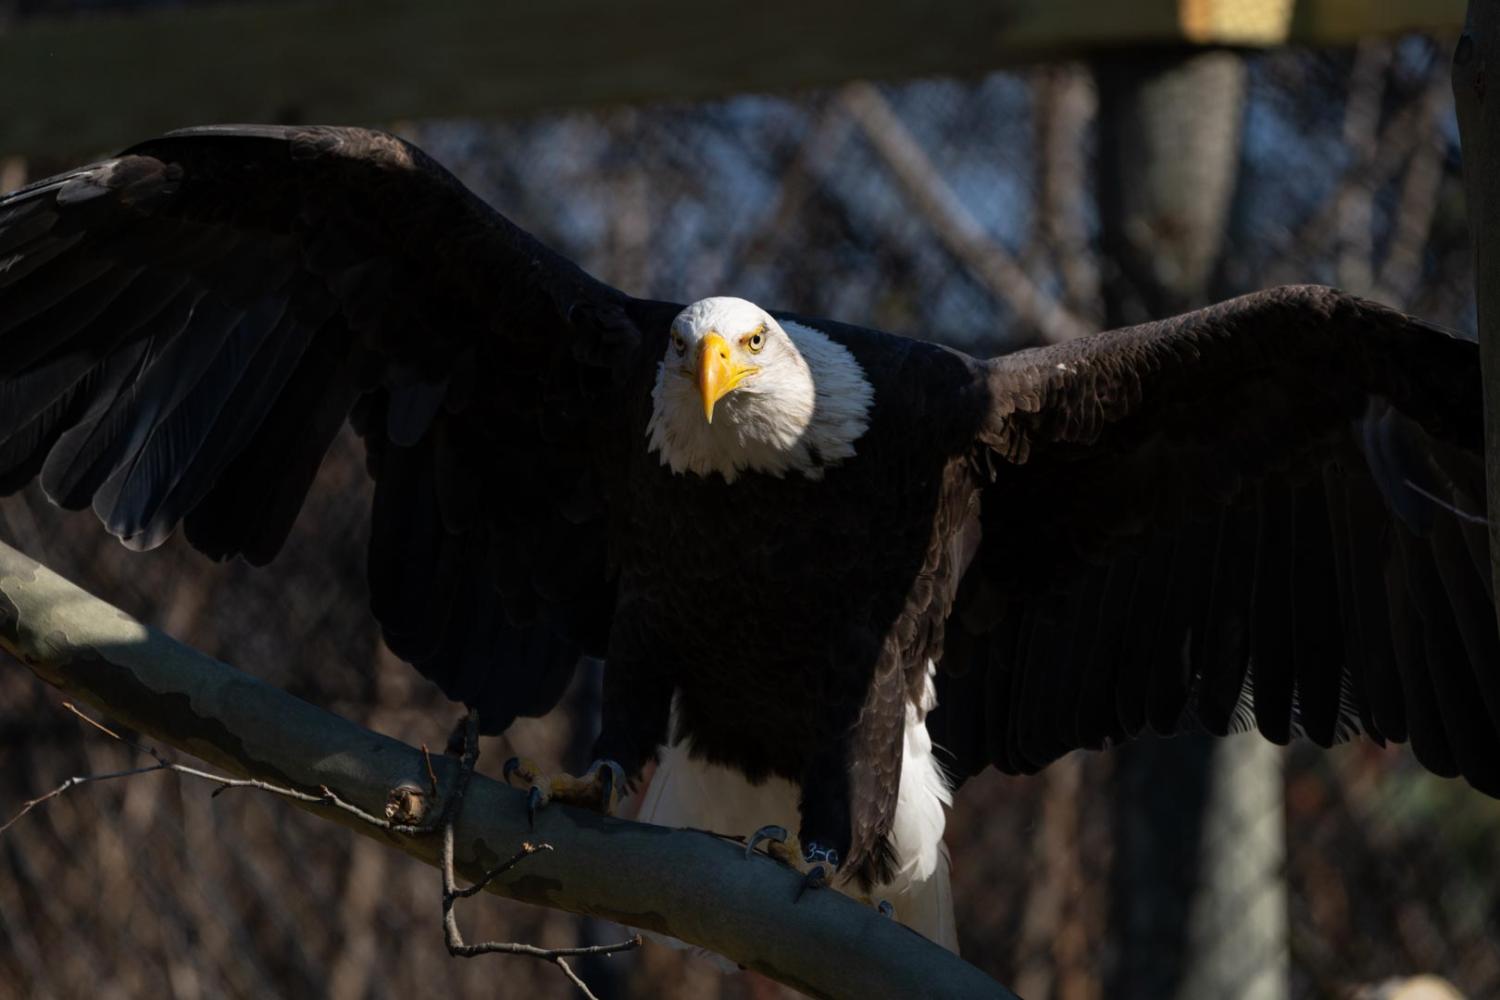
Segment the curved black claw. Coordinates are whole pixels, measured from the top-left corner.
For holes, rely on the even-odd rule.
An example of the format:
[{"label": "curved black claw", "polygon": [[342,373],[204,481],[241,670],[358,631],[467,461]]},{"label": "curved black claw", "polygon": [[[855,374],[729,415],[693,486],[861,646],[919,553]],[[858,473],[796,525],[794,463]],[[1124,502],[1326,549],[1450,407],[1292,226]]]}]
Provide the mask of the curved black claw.
[{"label": "curved black claw", "polygon": [[893,904],[888,900],[880,900],[877,906],[877,911],[884,917],[891,919],[895,919],[895,910]]},{"label": "curved black claw", "polygon": [[607,814],[612,814],[617,801],[616,794],[623,794],[627,788],[625,773],[622,766],[613,760],[599,760],[590,767],[591,772],[601,768],[605,772],[600,776],[603,811]]},{"label": "curved black claw", "polygon": [[745,849],[745,857],[749,858],[761,842],[768,841],[773,841],[777,843],[785,843],[789,835],[787,830],[783,827],[778,825],[767,825],[758,829],[747,839]]},{"label": "curved black claw", "polygon": [[502,768],[502,778],[508,783],[513,773],[520,765],[520,757],[514,756],[505,761]]},{"label": "curved black claw", "polygon": [[829,884],[832,872],[837,870],[841,858],[835,848],[823,846],[814,841],[809,841],[804,846],[803,861],[810,866],[805,873],[794,900],[799,900],[807,890],[822,888]]},{"label": "curved black claw", "polygon": [[804,874],[794,898],[794,902],[800,900],[805,892],[811,889],[818,889],[826,887],[829,883],[828,870],[823,864],[815,864]]},{"label": "curved black claw", "polygon": [[543,799],[541,789],[533,785],[529,790],[527,798],[527,808],[529,829],[534,830],[535,815],[538,809],[543,803]]}]

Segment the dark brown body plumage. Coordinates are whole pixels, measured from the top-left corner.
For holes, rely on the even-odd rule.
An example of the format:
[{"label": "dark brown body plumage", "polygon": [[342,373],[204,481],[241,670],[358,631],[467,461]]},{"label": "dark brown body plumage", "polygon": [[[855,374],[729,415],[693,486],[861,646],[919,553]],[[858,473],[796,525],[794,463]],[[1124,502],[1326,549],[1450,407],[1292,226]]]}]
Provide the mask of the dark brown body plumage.
[{"label": "dark brown body plumage", "polygon": [[880,874],[894,808],[907,704],[919,697],[928,659],[940,661],[938,709],[927,723],[961,779],[987,765],[1032,772],[1066,752],[1193,724],[1217,733],[1253,725],[1276,741],[1300,731],[1324,745],[1360,729],[1377,739],[1410,740],[1424,765],[1500,794],[1500,667],[1484,526],[1477,349],[1413,319],[1325,288],[1279,288],[1167,321],[983,362],[934,346],[820,320],[806,321],[851,350],[875,387],[874,411],[854,457],[816,479],[748,474],[735,482],[669,473],[644,446],[654,376],[677,305],[636,300],[596,282],[491,211],[417,150],[387,135],[349,129],[226,127],[182,132],[0,198],[0,490],[37,478],[61,505],[92,508],[129,545],[151,547],[179,526],[210,556],[266,562],[279,550],[325,451],[346,417],[362,432],[377,483],[369,562],[372,607],[392,648],[498,729],[556,703],[581,652],[609,658],[599,750],[635,773],[664,738],[674,691],[682,730],[700,752],[756,778],[777,773],[802,783],[803,838],[834,846],[862,879]]},{"label": "dark brown body plumage", "polygon": [[[678,690],[679,730],[704,757],[743,770],[755,782],[773,773],[805,785],[804,815],[827,811],[821,830],[853,829],[851,841],[835,840],[844,856],[867,861],[881,856],[898,785],[906,701],[919,691],[929,658],[937,659],[960,568],[949,555],[955,495],[974,497],[978,486],[968,451],[986,412],[970,361],[942,348],[847,328],[837,332],[871,378],[877,402],[874,419],[851,460],[827,469],[821,479],[748,475],[734,481],[673,474],[642,447],[633,451],[624,527],[613,534],[622,566],[607,686],[634,703],[618,722],[638,735],[639,744],[626,749],[606,740],[599,752],[634,764],[664,739],[660,708]],[[931,409],[929,417],[911,424],[911,415]]]}]

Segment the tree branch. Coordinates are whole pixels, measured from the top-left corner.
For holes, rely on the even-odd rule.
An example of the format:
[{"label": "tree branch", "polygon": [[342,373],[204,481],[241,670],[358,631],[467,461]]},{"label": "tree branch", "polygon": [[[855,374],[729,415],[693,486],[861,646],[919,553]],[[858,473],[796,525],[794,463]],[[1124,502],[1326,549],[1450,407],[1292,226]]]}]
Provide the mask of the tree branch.
[{"label": "tree branch", "polygon": [[389,795],[384,820],[342,801],[327,787],[317,797],[254,780],[233,779],[172,762],[152,746],[134,743],[66,702],[62,706],[88,725],[156,760],[154,765],[107,773],[70,777],[45,794],[24,802],[22,809],[0,827],[0,835],[39,806],[82,784],[165,771],[216,782],[211,798],[230,788],[252,787],[296,801],[329,803],[383,831],[411,834],[440,831],[442,838],[441,868],[444,940],[451,956],[473,958],[491,954],[519,955],[547,962],[557,967],[590,1000],[598,999],[565,960],[571,957],[613,954],[637,948],[643,943],[640,934],[616,943],[570,948],[545,948],[524,943],[492,941],[467,946],[458,928],[454,902],[478,894],[492,881],[538,851],[551,850],[551,845],[525,842],[511,860],[485,873],[480,881],[463,889],[457,889],[454,862],[454,823],[478,757],[477,715],[470,710],[466,722],[462,768],[435,821],[419,827],[405,823],[417,806],[425,815],[439,798],[439,784],[425,745],[422,750],[430,783],[426,795],[407,786]]},{"label": "tree branch", "polygon": [[[484,890],[523,901],[620,921],[713,950],[810,995],[836,997],[887,995],[1013,998],[1013,994],[934,943],[837,892],[815,893],[792,905],[801,877],[766,857],[744,858],[743,849],[714,836],[610,819],[553,803],[528,827],[524,794],[475,774],[454,830],[456,868],[468,881],[482,881],[527,841],[545,841],[555,849],[531,856],[525,865],[491,875]],[[364,729],[184,646],[81,590],[12,548],[0,543],[0,644],[45,681],[150,737],[192,754],[231,774],[304,793],[294,804],[437,866],[444,838],[432,834],[408,835],[378,828],[327,800],[323,789],[368,815],[381,815],[397,789],[428,786],[427,762],[422,751]],[[454,760],[436,758],[438,782],[447,790],[460,770]]]},{"label": "tree branch", "polygon": [[986,289],[1049,342],[1061,342],[1091,333],[1095,330],[1036,284],[1002,244],[990,238],[967,210],[876,87],[865,82],[845,86],[840,96],[843,107],[860,126],[877,154],[886,162],[917,208],[926,218],[941,242]]}]

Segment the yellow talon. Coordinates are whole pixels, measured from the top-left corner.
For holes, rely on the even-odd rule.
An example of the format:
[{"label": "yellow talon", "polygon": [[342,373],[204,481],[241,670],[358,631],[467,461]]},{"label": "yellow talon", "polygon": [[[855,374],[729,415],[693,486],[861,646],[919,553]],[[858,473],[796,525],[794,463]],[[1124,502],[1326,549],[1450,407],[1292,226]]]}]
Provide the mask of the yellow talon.
[{"label": "yellow talon", "polygon": [[529,758],[513,757],[503,766],[503,776],[508,781],[515,777],[528,784],[528,817],[534,826],[535,813],[553,800],[611,815],[617,805],[625,784],[623,769],[613,761],[595,761],[583,776],[575,776],[564,773],[548,774]]}]

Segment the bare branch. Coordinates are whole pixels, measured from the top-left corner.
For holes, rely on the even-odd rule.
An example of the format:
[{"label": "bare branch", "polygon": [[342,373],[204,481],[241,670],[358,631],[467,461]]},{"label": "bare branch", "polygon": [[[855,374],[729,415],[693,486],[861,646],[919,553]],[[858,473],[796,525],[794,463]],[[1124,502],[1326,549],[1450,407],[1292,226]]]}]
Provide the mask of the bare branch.
[{"label": "bare branch", "polygon": [[467,898],[480,892],[493,880],[511,869],[527,857],[539,851],[549,851],[553,849],[551,845],[544,843],[534,844],[528,841],[523,843],[518,853],[502,864],[485,872],[479,880],[466,888],[450,890],[454,898]]},{"label": "bare branch", "polygon": [[854,128],[849,116],[832,104],[820,104],[815,112],[817,117],[781,175],[774,203],[748,232],[739,235],[727,234],[724,244],[712,255],[703,273],[693,276],[694,287],[732,287],[742,282],[747,270],[763,265],[776,255],[787,235],[796,231],[797,219],[817,192],[829,165],[837,161],[839,153]]},{"label": "bare branch", "polygon": [[[466,946],[457,927],[453,902],[476,894],[496,878],[539,851],[552,849],[550,845],[524,842],[517,854],[505,863],[486,872],[479,882],[465,889],[457,889],[453,865],[453,826],[478,757],[477,713],[470,711],[465,720],[465,751],[453,793],[442,809],[440,821],[443,835],[442,861],[444,930],[449,953],[461,957],[476,957],[486,954],[514,954],[546,961],[559,967],[591,1000],[598,1000],[564,960],[568,957],[609,954],[637,948],[642,943],[639,935],[615,944],[553,949],[512,942],[488,942]],[[163,770],[220,782],[213,797],[228,787],[256,787],[282,796],[312,800],[318,798],[264,783],[231,779],[175,764],[152,747],[135,743],[65,702],[63,707],[100,732],[156,759],[157,765],[109,774],[72,777],[45,795],[27,802],[21,812],[0,828],[0,834],[33,808],[81,784]],[[426,745],[421,746],[433,793],[436,797],[438,783]],[[398,825],[368,816],[368,822],[387,831]],[[353,810],[324,788],[328,801]]]},{"label": "bare branch", "polygon": [[458,927],[454,905],[457,899],[470,896],[484,888],[494,878],[542,850],[551,850],[550,845],[523,844],[521,850],[505,863],[487,873],[480,881],[465,889],[457,889],[453,858],[453,817],[449,816],[443,824],[441,863],[443,882],[443,921],[446,947],[451,955],[469,958],[489,954],[505,954],[522,955],[548,961],[560,968],[588,998],[598,1000],[564,959],[570,957],[613,954],[637,948],[643,943],[639,934],[618,943],[567,948],[549,949],[523,943],[490,941],[470,945],[465,943]]},{"label": "bare branch", "polygon": [[1042,290],[1003,246],[989,237],[969,213],[875,86],[863,83],[848,85],[841,93],[841,103],[862,129],[879,155],[884,159],[945,246],[987,289],[1051,342],[1065,341],[1094,331],[1091,327]]},{"label": "bare branch", "polygon": [[252,788],[301,802],[325,805],[342,810],[379,829],[397,833],[418,834],[434,832],[438,825],[421,826],[398,823],[372,815],[341,799],[328,786],[321,786],[319,794],[313,795],[254,779],[238,779],[172,762],[154,748],[127,739],[97,720],[86,715],[70,702],[64,702],[63,707],[87,724],[116,740],[158,761],[154,765],[103,774],[73,776],[43,795],[24,803],[23,808],[0,828],[0,835],[36,807],[81,785],[161,771],[167,771],[216,783],[218,787],[210,794],[213,798],[230,788]]},{"label": "bare branch", "polygon": [[[1383,128],[1369,159],[1356,160],[1344,173],[1334,196],[1324,200],[1320,208],[1299,227],[1284,230],[1280,237],[1273,237],[1270,247],[1278,263],[1270,275],[1276,281],[1294,281],[1303,278],[1292,265],[1308,254],[1336,254],[1342,227],[1347,224],[1342,215],[1354,191],[1379,189],[1397,177],[1427,135],[1421,127],[1421,103],[1408,103],[1396,109]],[[1297,246],[1304,248],[1300,253],[1292,253]]]},{"label": "bare branch", "polygon": [[38,806],[63,794],[73,788],[85,784],[99,782],[170,769],[168,765],[157,764],[145,767],[103,774],[70,777],[48,792],[24,803],[20,811],[4,824],[0,826],[0,834],[4,833],[18,821]]},{"label": "bare branch", "polygon": [[523,842],[519,851],[507,861],[485,872],[479,880],[465,890],[457,888],[454,866],[454,825],[463,808],[465,796],[477,762],[479,751],[478,714],[471,709],[465,718],[463,751],[460,770],[452,792],[441,813],[442,844],[439,865],[442,876],[443,923],[446,947],[451,955],[468,958],[489,954],[509,954],[522,955],[548,961],[560,968],[590,1000],[598,1000],[564,960],[569,957],[612,954],[640,947],[642,938],[638,935],[619,943],[569,948],[549,949],[522,943],[490,941],[470,945],[465,943],[457,923],[455,904],[458,899],[472,896],[526,859],[542,851],[552,851],[551,845]]},{"label": "bare branch", "polygon": [[[1372,163],[1377,157],[1381,108],[1386,89],[1386,77],[1394,51],[1385,41],[1366,40],[1357,47],[1345,111],[1344,142],[1360,163]],[[1358,294],[1370,295],[1374,287],[1372,218],[1374,209],[1374,188],[1356,185],[1342,187],[1336,199],[1339,236],[1338,272],[1340,285]]]},{"label": "bare branch", "polygon": [[[453,866],[468,880],[479,882],[514,854],[514,845],[536,838],[556,849],[534,852],[523,865],[491,875],[483,890],[519,900],[619,921],[712,950],[811,995],[836,997],[903,995],[1010,998],[1012,994],[955,955],[838,892],[812,893],[792,906],[800,875],[764,856],[750,857],[720,838],[613,819],[554,803],[537,816],[533,834],[523,792],[476,773],[465,787],[462,812],[452,815]],[[378,817],[396,791],[429,786],[429,764],[441,790],[455,787],[461,768],[452,758],[424,756],[419,749],[373,733],[190,649],[99,601],[8,546],[0,545],[0,644],[43,680],[154,740],[189,752],[220,772],[183,769],[228,787],[263,787],[299,806],[438,867],[444,839]]]}]

